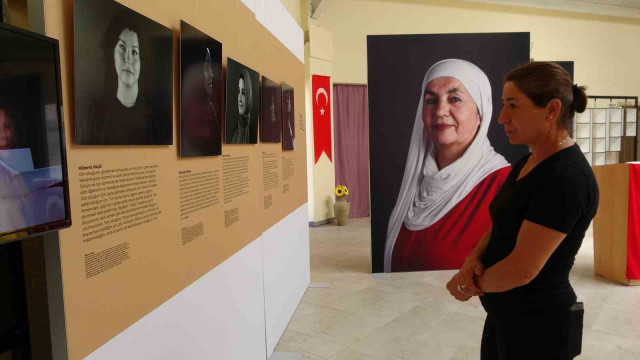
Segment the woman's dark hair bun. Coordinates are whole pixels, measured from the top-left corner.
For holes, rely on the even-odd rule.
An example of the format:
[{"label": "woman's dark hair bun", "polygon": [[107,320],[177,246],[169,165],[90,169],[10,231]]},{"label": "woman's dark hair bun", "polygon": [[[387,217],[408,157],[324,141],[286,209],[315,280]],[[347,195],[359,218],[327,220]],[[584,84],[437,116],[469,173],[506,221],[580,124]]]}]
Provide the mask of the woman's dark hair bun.
[{"label": "woman's dark hair bun", "polygon": [[579,86],[575,83],[572,87],[573,97],[572,106],[573,104],[574,109],[577,113],[581,113],[585,111],[587,104],[586,86]]}]

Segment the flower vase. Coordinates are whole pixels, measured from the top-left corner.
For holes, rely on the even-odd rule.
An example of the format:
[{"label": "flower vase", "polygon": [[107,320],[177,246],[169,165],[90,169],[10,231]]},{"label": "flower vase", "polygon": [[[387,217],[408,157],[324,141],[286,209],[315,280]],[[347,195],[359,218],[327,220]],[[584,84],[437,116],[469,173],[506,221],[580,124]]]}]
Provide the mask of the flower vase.
[{"label": "flower vase", "polygon": [[344,196],[340,196],[334,204],[334,212],[337,222],[339,226],[343,226],[347,224],[349,215],[350,207],[350,203],[346,200]]}]

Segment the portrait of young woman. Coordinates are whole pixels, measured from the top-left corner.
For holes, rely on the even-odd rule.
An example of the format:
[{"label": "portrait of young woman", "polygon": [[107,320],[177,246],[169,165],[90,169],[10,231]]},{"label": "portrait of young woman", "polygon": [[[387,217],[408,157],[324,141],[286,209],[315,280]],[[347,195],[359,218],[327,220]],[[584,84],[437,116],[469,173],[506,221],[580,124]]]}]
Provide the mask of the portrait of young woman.
[{"label": "portrait of young woman", "polygon": [[173,43],[171,30],[111,0],[81,1],[75,2],[75,62],[75,141],[81,145],[165,145],[172,144]]},{"label": "portrait of young woman", "polygon": [[225,144],[257,144],[258,126],[258,118],[260,103],[260,94],[259,73],[244,65],[228,57],[227,70],[227,79],[225,129]]}]

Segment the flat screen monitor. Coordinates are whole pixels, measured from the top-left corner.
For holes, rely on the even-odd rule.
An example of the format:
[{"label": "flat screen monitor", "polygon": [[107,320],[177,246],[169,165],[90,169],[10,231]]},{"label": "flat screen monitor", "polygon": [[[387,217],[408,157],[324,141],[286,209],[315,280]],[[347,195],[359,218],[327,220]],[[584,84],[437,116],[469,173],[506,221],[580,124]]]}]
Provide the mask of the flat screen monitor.
[{"label": "flat screen monitor", "polygon": [[0,23],[0,109],[0,244],[38,234],[60,229],[71,225],[62,110],[62,99],[59,63],[59,46],[57,40]]}]

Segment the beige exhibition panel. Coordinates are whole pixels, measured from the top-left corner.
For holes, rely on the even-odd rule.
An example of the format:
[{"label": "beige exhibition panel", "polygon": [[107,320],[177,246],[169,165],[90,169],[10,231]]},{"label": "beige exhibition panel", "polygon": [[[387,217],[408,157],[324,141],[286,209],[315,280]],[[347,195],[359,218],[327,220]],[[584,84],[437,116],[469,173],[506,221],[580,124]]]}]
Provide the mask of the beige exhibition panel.
[{"label": "beige exhibition panel", "polygon": [[[73,140],[73,80],[73,0],[46,0],[47,35],[60,40],[62,85],[69,175],[72,227],[60,233],[62,269],[69,359],[82,359],[261,235],[266,230],[306,202],[306,166],[304,118],[304,64],[255,19],[255,15],[238,0],[128,0],[121,3],[173,30],[174,36],[174,146],[76,146]],[[232,57],[275,81],[289,83],[295,89],[296,151],[282,152],[281,144],[223,145],[223,156],[215,157],[180,159],[178,155],[179,103],[179,36],[180,20],[184,20],[222,43],[223,61],[226,70],[226,57]],[[83,234],[80,181],[90,171],[97,171],[95,178],[104,170],[141,167],[148,167],[154,173],[156,185],[152,190],[158,211],[151,221],[93,239]],[[180,207],[179,174],[185,171],[196,173],[213,170],[217,175],[220,192],[218,204],[192,213],[185,219],[181,219]],[[223,162],[241,158],[248,159],[248,193],[224,203]],[[278,186],[265,193],[262,185],[262,158],[277,159]],[[87,261],[100,254],[106,259],[118,260],[89,276]],[[182,229],[200,223],[204,234],[185,244]],[[230,226],[224,222],[228,211],[240,218]],[[109,256],[107,251],[119,251],[119,255]],[[288,179],[282,178],[286,169]]]}]

